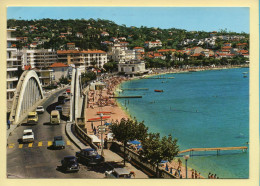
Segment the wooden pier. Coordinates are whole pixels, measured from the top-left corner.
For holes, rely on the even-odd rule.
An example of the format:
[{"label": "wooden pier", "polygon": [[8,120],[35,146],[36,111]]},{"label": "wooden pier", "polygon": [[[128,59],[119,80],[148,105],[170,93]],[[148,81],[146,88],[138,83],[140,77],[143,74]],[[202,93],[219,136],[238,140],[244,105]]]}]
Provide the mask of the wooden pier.
[{"label": "wooden pier", "polygon": [[120,88],[123,90],[150,90],[147,88]]},{"label": "wooden pier", "polygon": [[243,151],[248,149],[248,147],[247,146],[243,146],[241,147],[224,147],[208,148],[193,148],[184,150],[179,152],[178,154],[187,153],[185,152],[190,152],[190,156],[192,156],[192,153],[198,151],[216,151],[218,156],[219,154],[220,156],[220,151],[233,150],[241,150]]},{"label": "wooden pier", "polygon": [[142,98],[142,96],[110,96],[110,98]]}]

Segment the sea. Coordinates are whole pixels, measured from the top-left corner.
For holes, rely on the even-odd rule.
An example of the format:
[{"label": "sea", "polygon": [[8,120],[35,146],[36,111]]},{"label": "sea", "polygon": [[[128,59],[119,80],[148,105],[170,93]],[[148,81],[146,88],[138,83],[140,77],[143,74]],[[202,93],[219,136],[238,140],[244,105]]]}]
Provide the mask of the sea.
[{"label": "sea", "polygon": [[[160,137],[170,135],[178,139],[179,150],[183,150],[193,148],[233,147],[249,146],[249,68],[236,68],[232,69],[212,70],[205,71],[159,75],[152,77],[159,77],[165,79],[139,79],[123,82],[119,88],[124,89],[135,89],[133,90],[125,90],[118,95],[132,96],[137,95],[143,98],[118,99],[119,104],[134,118],[134,117],[139,121],[144,121],[145,125],[149,128],[149,132],[160,133]],[[249,178],[249,147],[248,150],[220,151],[219,155],[214,151],[193,152],[187,162],[189,167],[200,172],[202,176],[207,178],[209,173],[215,174],[220,178]],[[185,161],[182,155],[175,158],[181,158],[184,164]],[[155,88],[164,92],[155,92]]]}]

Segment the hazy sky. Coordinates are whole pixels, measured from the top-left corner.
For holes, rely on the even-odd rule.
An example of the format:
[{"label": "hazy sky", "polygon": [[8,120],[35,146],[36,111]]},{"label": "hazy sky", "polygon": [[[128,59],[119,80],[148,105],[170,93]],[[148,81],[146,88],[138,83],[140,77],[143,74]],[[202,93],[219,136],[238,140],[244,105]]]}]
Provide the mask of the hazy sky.
[{"label": "hazy sky", "polygon": [[110,20],[120,25],[124,24],[127,26],[134,26],[138,27],[143,26],[165,28],[176,28],[185,29],[189,31],[218,31],[221,29],[227,29],[227,31],[244,32],[249,33],[249,8],[245,7],[212,7],[214,8],[208,7],[8,7],[7,12],[7,19],[25,19],[25,20],[46,18],[57,19],[82,19],[80,18],[88,19],[92,18],[97,20],[97,18]]}]

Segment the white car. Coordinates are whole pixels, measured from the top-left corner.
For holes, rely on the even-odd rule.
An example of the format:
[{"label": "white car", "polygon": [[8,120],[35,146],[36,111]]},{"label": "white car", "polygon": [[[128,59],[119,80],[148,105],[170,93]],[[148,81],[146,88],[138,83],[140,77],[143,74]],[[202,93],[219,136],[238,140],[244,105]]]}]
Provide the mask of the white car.
[{"label": "white car", "polygon": [[130,170],[129,172],[127,169],[123,168],[114,168],[113,170],[109,171],[105,171],[105,177],[108,178],[131,178]]},{"label": "white car", "polygon": [[42,106],[37,106],[36,111],[38,113],[43,113],[44,111],[44,107]]},{"label": "white car", "polygon": [[33,142],[34,140],[34,134],[32,130],[33,129],[25,129],[23,132],[22,142],[26,143],[27,142]]}]

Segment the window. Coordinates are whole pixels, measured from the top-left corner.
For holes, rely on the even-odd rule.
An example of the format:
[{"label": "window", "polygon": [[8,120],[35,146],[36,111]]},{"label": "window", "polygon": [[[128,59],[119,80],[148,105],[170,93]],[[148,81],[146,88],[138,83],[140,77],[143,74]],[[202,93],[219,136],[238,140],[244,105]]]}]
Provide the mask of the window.
[{"label": "window", "polygon": [[125,71],[124,70],[123,66],[122,68],[121,66],[121,72]]},{"label": "window", "polygon": [[134,66],[133,68],[132,66],[132,72],[136,71],[135,70]]}]

